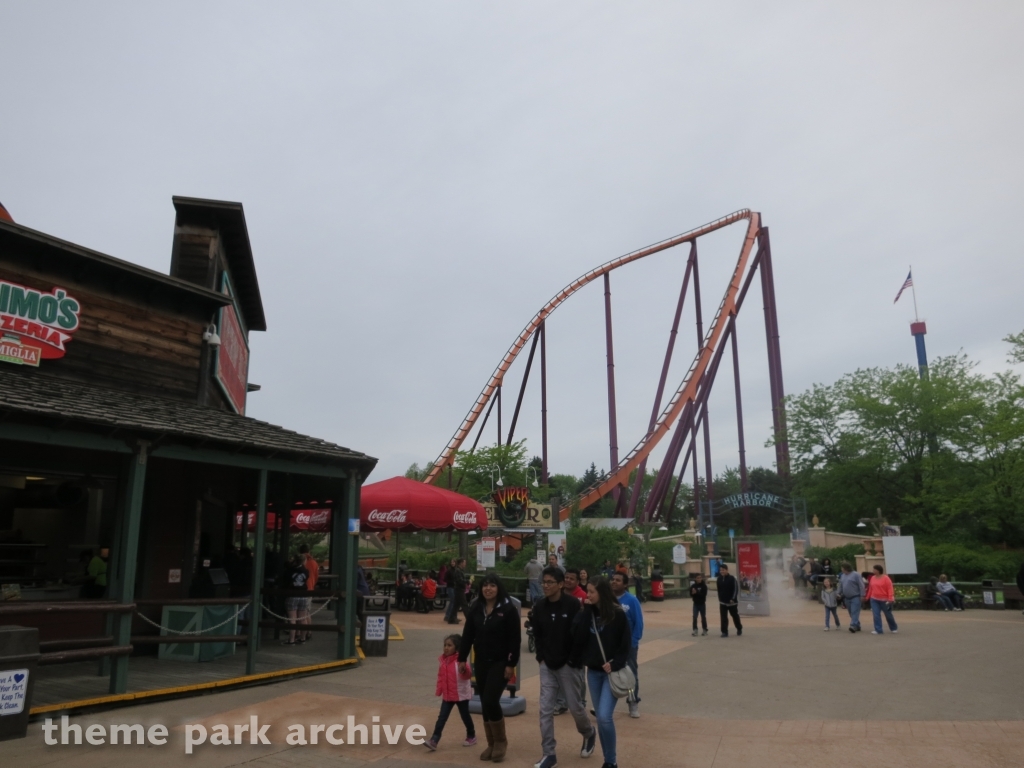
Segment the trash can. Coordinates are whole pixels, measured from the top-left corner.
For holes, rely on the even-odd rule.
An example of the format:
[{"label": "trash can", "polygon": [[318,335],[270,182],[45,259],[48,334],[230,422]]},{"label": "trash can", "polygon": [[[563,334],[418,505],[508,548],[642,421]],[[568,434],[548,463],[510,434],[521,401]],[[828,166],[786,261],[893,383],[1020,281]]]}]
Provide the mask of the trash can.
[{"label": "trash can", "polygon": [[360,632],[360,647],[364,655],[368,657],[386,657],[388,653],[388,644],[390,628],[390,611],[378,611],[364,610],[362,624]]},{"label": "trash can", "polygon": [[651,583],[651,598],[655,601],[664,601],[664,577],[659,569],[654,569],[650,577]]},{"label": "trash can", "polygon": [[0,630],[0,741],[26,737],[36,668],[39,658],[39,632],[37,628],[14,626],[2,626]]},{"label": "trash can", "polygon": [[987,609],[1000,610],[1005,610],[1005,604],[1003,584],[1002,580],[982,580],[982,587],[983,606]]}]

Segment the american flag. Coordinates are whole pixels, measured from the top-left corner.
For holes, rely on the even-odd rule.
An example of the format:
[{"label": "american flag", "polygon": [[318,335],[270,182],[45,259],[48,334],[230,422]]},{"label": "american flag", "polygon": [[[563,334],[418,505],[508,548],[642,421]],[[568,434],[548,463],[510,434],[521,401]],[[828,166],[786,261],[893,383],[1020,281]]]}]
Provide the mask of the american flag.
[{"label": "american flag", "polygon": [[908,272],[908,276],[898,292],[896,297],[894,300],[894,304],[898,301],[904,291],[909,287],[913,286],[912,276],[912,272]]}]

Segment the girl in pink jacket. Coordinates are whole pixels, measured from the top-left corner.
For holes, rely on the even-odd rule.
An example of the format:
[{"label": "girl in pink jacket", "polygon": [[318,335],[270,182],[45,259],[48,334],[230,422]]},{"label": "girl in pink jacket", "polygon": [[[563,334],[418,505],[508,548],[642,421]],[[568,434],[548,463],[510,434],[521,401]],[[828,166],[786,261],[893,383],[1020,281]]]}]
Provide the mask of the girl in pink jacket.
[{"label": "girl in pink jacket", "polygon": [[469,701],[472,696],[472,688],[469,676],[463,677],[458,671],[458,651],[461,641],[459,633],[445,637],[443,648],[443,653],[438,659],[439,665],[435,695],[442,698],[441,709],[431,738],[424,745],[431,751],[436,750],[447,720],[453,708],[457,707],[467,733],[463,746],[469,747],[477,744],[474,725],[469,709]]}]

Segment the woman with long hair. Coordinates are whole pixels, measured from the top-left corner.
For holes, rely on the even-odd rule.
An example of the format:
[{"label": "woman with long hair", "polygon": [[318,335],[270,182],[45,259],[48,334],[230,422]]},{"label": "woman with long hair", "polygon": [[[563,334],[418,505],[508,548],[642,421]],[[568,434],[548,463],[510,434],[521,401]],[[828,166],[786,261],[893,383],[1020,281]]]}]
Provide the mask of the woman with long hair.
[{"label": "woman with long hair", "polygon": [[504,760],[508,745],[500,700],[503,692],[515,673],[519,659],[521,642],[521,629],[519,613],[498,576],[492,572],[478,581],[477,596],[467,611],[465,631],[462,635],[458,658],[462,674],[468,674],[467,661],[471,648],[474,652],[476,687],[480,695],[487,746],[480,759],[500,762]]},{"label": "woman with long hair", "polygon": [[577,626],[576,655],[586,667],[591,697],[597,719],[597,727],[604,758],[603,768],[617,768],[616,735],[613,717],[617,699],[612,691],[609,674],[625,667],[630,653],[632,640],[628,619],[612,593],[609,581],[605,576],[591,578],[587,586],[587,599]]}]

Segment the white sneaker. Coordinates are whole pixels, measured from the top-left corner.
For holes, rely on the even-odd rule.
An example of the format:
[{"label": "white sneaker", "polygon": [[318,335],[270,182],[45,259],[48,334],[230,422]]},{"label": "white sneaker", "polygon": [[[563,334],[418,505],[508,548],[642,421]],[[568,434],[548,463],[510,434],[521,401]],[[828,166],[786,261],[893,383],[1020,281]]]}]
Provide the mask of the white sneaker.
[{"label": "white sneaker", "polygon": [[829,627],[825,627],[824,630],[825,632],[829,632],[830,630],[830,628]]},{"label": "white sneaker", "polygon": [[898,630],[891,630],[891,634],[897,634],[898,632]]},{"label": "white sneaker", "polygon": [[882,634],[878,632],[873,630],[871,633],[873,635],[877,635]]},{"label": "white sneaker", "polygon": [[640,718],[639,707],[637,702],[628,702],[628,706],[629,716],[634,719]]}]

